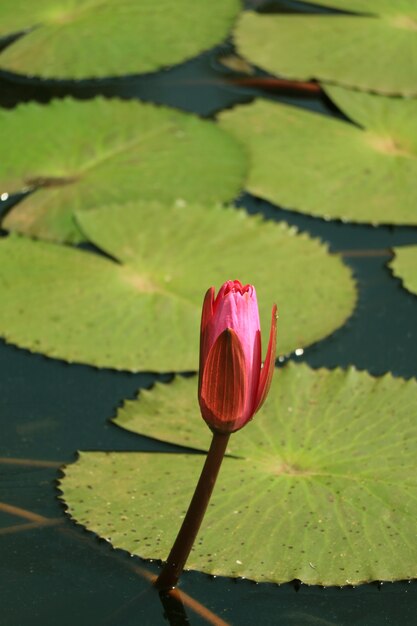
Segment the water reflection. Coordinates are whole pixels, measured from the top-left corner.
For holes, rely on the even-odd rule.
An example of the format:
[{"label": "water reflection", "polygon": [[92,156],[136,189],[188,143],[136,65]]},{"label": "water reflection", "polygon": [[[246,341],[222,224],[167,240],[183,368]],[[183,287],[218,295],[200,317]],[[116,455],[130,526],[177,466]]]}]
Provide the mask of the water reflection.
[{"label": "water reflection", "polygon": [[168,622],[170,626],[189,626],[190,622],[186,613],[185,608],[178,593],[174,595],[166,592],[160,592],[159,597],[164,610],[164,617]]}]

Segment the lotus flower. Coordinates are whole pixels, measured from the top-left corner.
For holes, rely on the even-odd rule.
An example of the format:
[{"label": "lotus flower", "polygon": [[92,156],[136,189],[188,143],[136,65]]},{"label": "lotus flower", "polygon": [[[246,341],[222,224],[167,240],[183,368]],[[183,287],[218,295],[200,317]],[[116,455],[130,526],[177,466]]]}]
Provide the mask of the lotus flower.
[{"label": "lotus flower", "polygon": [[200,341],[200,372],[198,397],[203,418],[214,432],[230,433],[240,429],[249,421],[264,402],[271,383],[275,363],[276,341],[276,304],[272,310],[272,319],[267,353],[263,367],[261,357],[261,334],[257,299],[255,289],[252,285],[243,285],[237,280],[224,282],[216,297],[213,286],[207,291],[204,301],[202,313]]},{"label": "lotus flower", "polygon": [[198,398],[203,417],[213,432],[213,438],[196,489],[163,569],[154,584],[161,591],[171,590],[177,584],[195,540],[210,499],[231,433],[243,427],[261,406],[268,392],[274,369],[276,342],[276,305],[272,310],[272,321],[266,358],[263,368],[261,358],[261,338],[258,308],[255,288],[250,285],[243,286],[238,280],[225,282],[216,298],[213,286],[205,295],[202,313],[200,343],[200,372]]}]

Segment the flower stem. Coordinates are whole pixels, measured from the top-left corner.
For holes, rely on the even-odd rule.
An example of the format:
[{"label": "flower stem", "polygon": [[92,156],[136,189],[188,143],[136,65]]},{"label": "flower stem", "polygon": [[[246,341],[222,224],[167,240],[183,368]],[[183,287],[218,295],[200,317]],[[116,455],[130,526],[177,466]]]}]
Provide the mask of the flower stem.
[{"label": "flower stem", "polygon": [[219,433],[215,432],[198,482],[187,512],[167,560],[160,574],[154,584],[158,590],[167,590],[175,587],[181,574],[193,545],[201,524],[209,502],[221,465],[229,439],[231,433]]}]

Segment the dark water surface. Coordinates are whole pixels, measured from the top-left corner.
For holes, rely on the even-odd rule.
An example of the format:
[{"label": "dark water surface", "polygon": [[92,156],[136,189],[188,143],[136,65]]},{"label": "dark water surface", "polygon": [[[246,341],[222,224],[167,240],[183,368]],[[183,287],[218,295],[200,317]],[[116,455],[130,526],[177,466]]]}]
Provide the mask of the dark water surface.
[{"label": "dark water surface", "polygon": [[[68,520],[57,497],[56,480],[59,475],[58,465],[75,461],[77,450],[174,450],[178,448],[129,433],[107,422],[123,399],[135,396],[136,389],[149,386],[157,377],[116,372],[55,361],[0,343],[0,389],[1,457],[44,460],[58,463],[47,468],[1,463],[1,502],[57,521],[57,525],[11,532],[10,526],[33,522],[6,509],[0,510],[0,572],[2,595],[0,609],[0,626],[102,626],[204,625],[209,622],[188,606],[162,606],[158,595],[136,569],[143,566],[155,574],[159,566],[144,562],[112,548]],[[333,253],[342,253],[358,283],[359,303],[350,321],[330,337],[309,348],[295,360],[306,360],[312,367],[354,365],[378,375],[388,371],[403,377],[417,376],[417,298],[405,291],[387,268],[393,246],[417,242],[417,228],[350,225],[310,217],[281,209],[245,194],[236,201],[251,213],[263,213],[267,219],[285,220],[328,243]],[[417,623],[417,587],[416,582],[376,583],[353,588],[321,588],[295,584],[275,585],[186,573],[181,580],[181,589],[232,626],[272,625],[281,626],[411,626]],[[32,98],[42,102],[69,94],[83,99],[99,94],[135,98],[170,105],[205,116],[260,95],[308,107],[327,114],[334,114],[325,98],[303,98],[293,95],[274,96],[228,83],[216,60],[218,53],[231,51],[227,45],[176,68],[150,76],[84,83],[31,82],[0,74],[0,106],[9,107]]]}]

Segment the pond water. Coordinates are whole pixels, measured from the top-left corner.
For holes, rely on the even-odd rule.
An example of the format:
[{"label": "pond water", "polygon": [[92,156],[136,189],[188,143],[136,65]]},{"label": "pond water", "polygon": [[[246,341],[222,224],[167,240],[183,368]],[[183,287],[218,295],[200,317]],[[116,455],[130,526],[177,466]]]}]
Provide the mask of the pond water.
[{"label": "pond water", "polygon": [[[410,626],[416,623],[417,605],[416,582],[374,583],[354,588],[307,587],[296,582],[279,586],[203,575],[195,572],[184,573],[180,589],[187,594],[183,608],[178,602],[162,602],[145,576],[159,572],[157,563],[146,563],[114,549],[69,521],[57,496],[56,482],[60,465],[75,461],[77,450],[174,450],[178,448],[133,435],[107,422],[123,399],[134,397],[138,388],[148,387],[157,377],[102,370],[55,361],[0,343],[1,498],[0,523],[2,597],[0,622],[6,626],[100,625],[119,626],[206,624],[301,626],[313,625],[364,626]],[[359,303],[352,318],[339,331],[293,358],[316,367],[353,364],[376,375],[389,371],[401,377],[417,376],[417,330],[416,326],[417,298],[404,290],[387,268],[391,246],[417,242],[417,228],[348,225],[335,221],[326,221],[271,207],[266,203],[244,193],[236,202],[252,213],[261,213],[268,219],[287,221],[329,243],[332,251],[342,252],[345,262],[352,268],[359,287]],[[43,101],[69,94],[85,99],[99,93],[167,104],[208,117],[225,108],[260,95],[333,114],[328,102],[321,96],[278,95],[230,84],[216,62],[218,54],[231,48],[225,45],[177,68],[156,75],[84,84],[27,82],[0,75],[0,106],[9,107],[29,99]],[[46,523],[43,527],[30,528],[40,520]],[[23,462],[16,459],[36,459],[40,463]],[[4,211],[10,202],[3,202]]]}]

